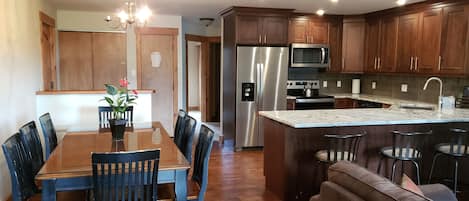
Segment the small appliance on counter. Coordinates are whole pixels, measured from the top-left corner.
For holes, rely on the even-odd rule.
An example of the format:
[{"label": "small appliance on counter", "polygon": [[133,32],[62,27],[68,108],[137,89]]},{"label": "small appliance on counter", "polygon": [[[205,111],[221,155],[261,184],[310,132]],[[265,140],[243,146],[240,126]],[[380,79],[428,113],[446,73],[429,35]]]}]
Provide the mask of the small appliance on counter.
[{"label": "small appliance on counter", "polygon": [[352,94],[360,94],[360,79],[352,79]]},{"label": "small appliance on counter", "polygon": [[322,109],[334,109],[335,100],[333,96],[323,95],[319,94],[319,80],[291,80],[287,82],[287,95],[295,98],[295,109],[298,110]]}]

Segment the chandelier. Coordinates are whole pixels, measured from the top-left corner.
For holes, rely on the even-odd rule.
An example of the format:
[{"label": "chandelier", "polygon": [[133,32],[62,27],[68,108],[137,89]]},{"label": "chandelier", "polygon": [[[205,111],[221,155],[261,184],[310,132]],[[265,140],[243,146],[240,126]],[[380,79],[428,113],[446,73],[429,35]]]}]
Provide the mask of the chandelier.
[{"label": "chandelier", "polygon": [[105,19],[109,26],[115,29],[126,29],[131,26],[135,25],[139,27],[145,26],[152,14],[152,12],[146,4],[140,7],[137,7],[136,0],[132,0],[134,1],[129,1],[125,2],[125,6],[116,13],[115,16],[106,16]]}]

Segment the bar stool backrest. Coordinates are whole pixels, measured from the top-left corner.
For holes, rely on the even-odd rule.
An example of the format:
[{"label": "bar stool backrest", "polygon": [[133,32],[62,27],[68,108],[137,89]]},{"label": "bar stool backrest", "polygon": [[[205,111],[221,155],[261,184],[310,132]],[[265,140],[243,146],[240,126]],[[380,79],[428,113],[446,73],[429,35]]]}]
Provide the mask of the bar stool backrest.
[{"label": "bar stool backrest", "polygon": [[422,150],[425,144],[428,135],[432,134],[432,131],[422,132],[410,132],[392,131],[393,137],[393,144],[392,155],[397,158],[405,160],[410,159],[417,159],[422,157]]},{"label": "bar stool backrest", "polygon": [[328,139],[329,148],[327,151],[327,161],[336,162],[340,159],[354,162],[356,160],[361,138],[367,134],[364,130],[363,132],[356,134],[329,135],[323,136]]},{"label": "bar stool backrest", "polygon": [[449,145],[449,150],[450,154],[455,155],[468,155],[469,143],[469,134],[467,130],[463,129],[450,129],[451,134],[450,137]]}]

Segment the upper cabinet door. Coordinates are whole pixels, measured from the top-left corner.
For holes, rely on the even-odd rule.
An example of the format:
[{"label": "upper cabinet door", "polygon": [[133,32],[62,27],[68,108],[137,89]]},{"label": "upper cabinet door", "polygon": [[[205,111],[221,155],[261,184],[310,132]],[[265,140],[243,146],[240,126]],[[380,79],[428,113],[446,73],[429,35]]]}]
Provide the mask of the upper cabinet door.
[{"label": "upper cabinet door", "polygon": [[363,69],[367,72],[376,72],[378,67],[379,47],[380,25],[380,21],[378,20],[368,20],[366,23],[366,42],[365,65],[365,69]]},{"label": "upper cabinet door", "polygon": [[338,72],[341,70],[342,56],[341,57],[342,51],[342,25],[341,21],[337,20],[338,21],[331,22],[329,25],[329,37],[330,57],[330,68],[327,70],[330,72]]},{"label": "upper cabinet door", "polygon": [[397,48],[398,26],[398,17],[386,17],[381,20],[380,44],[380,50],[378,64],[378,68],[380,72],[395,72],[397,57]]},{"label": "upper cabinet door", "polygon": [[93,39],[92,47],[93,49],[93,90],[105,90],[104,84],[112,84],[117,85],[120,79],[127,77],[126,50],[126,34],[118,33],[92,33]]},{"label": "upper cabinet door", "polygon": [[468,6],[452,6],[443,8],[443,28],[441,44],[441,57],[440,74],[462,74],[466,72],[465,68],[466,64],[465,63],[467,52],[468,52],[467,47],[468,21]]},{"label": "upper cabinet door", "polygon": [[285,17],[263,17],[262,29],[262,33],[261,38],[263,44],[270,45],[284,45],[288,44],[288,19]]},{"label": "upper cabinet door", "polygon": [[398,46],[397,72],[410,72],[414,71],[414,66],[416,54],[416,49],[418,37],[419,21],[420,13],[414,14],[404,15],[399,17],[398,38]]},{"label": "upper cabinet door", "polygon": [[343,49],[342,55],[343,59],[342,66],[342,72],[361,73],[363,72],[364,54],[365,27],[365,22],[361,20],[354,21],[344,22],[343,29],[343,39],[342,43]]},{"label": "upper cabinet door", "polygon": [[237,17],[236,27],[237,31],[237,44],[253,45],[257,45],[261,43],[262,43],[261,30],[262,32],[262,18],[257,16],[242,15]]},{"label": "upper cabinet door", "polygon": [[419,33],[419,40],[418,42],[416,59],[414,65],[417,72],[422,73],[433,73],[437,71],[439,62],[440,48],[441,33],[442,27],[441,28],[442,16],[442,9],[440,8],[430,10],[422,12]]},{"label": "upper cabinet door", "polygon": [[329,38],[328,40],[329,34],[329,23],[325,21],[311,21],[309,26],[308,43],[319,44],[328,44]]},{"label": "upper cabinet door", "polygon": [[307,43],[307,33],[309,22],[307,19],[291,19],[289,23],[289,42],[292,43]]},{"label": "upper cabinet door", "polygon": [[91,90],[93,87],[93,69],[92,60],[93,56],[92,45],[92,33],[86,32],[65,32],[61,31],[59,34],[59,50],[60,66],[59,70],[60,76],[60,90]]}]

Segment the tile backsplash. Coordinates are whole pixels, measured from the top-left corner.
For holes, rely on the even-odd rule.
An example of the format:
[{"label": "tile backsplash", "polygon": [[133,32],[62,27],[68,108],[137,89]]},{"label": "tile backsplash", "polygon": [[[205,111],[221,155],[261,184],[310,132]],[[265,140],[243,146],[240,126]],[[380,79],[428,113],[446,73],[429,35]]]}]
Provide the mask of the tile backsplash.
[{"label": "tile backsplash", "polygon": [[[329,73],[321,72],[317,69],[299,68],[289,70],[289,80],[307,80],[316,79],[320,80],[320,93],[351,93],[352,87],[352,79],[358,78],[361,79],[361,94],[367,94],[385,96],[407,100],[412,100],[421,102],[436,103],[439,93],[439,84],[435,81],[431,81],[428,86],[427,90],[423,90],[423,87],[428,77],[424,76],[400,75],[357,75],[351,74]],[[459,78],[441,77],[443,84],[443,96],[450,96],[461,97],[463,92],[464,86],[469,86],[469,78]],[[402,92],[401,88],[403,84],[407,84],[407,92]],[[341,80],[342,86],[337,88],[337,81]],[[372,82],[376,82],[376,88],[372,90]],[[327,81],[327,87],[323,88],[323,81]]]}]

